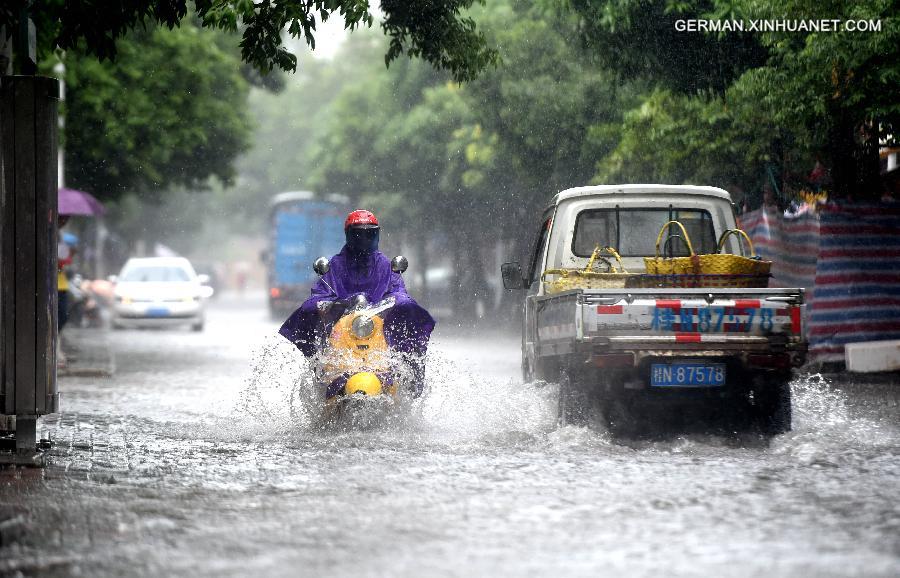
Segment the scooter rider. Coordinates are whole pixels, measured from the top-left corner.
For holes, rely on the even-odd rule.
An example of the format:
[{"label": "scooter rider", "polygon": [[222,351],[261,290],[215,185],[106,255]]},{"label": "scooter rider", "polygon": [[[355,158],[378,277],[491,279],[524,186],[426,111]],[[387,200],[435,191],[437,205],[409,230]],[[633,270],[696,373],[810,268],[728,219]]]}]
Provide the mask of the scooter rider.
[{"label": "scooter rider", "polygon": [[405,353],[414,375],[413,393],[417,398],[422,392],[424,381],[424,357],[435,322],[429,313],[415,302],[407,292],[401,275],[392,271],[390,260],[378,250],[380,227],[374,214],[366,210],[355,210],[347,216],[344,226],[346,243],[340,252],[331,259],[329,271],[313,286],[310,296],[284,323],[278,332],[298,347],[308,358],[316,353],[316,330],[322,322],[328,327],[343,314],[343,307],[337,302],[349,300],[358,295],[364,295],[368,303],[376,303],[387,297],[395,298],[395,305],[384,313],[384,333],[389,346],[394,350]]}]

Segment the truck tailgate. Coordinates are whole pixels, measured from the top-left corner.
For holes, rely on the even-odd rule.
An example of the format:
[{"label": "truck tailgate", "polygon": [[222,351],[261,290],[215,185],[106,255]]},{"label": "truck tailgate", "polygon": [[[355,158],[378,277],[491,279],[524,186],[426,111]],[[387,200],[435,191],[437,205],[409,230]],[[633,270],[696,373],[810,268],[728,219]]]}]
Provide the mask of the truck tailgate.
[{"label": "truck tailgate", "polygon": [[680,344],[707,344],[711,347],[797,342],[802,341],[803,293],[801,289],[642,289],[604,290],[578,290],[538,299],[536,314],[537,333],[540,341],[570,340],[664,347]]}]

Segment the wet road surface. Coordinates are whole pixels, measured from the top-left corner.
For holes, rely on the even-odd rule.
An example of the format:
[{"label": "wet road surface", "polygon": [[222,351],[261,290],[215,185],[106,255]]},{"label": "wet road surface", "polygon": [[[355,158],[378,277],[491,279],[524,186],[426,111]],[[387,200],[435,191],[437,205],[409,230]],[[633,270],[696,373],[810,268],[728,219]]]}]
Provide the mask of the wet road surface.
[{"label": "wet road surface", "polygon": [[555,427],[556,386],[520,383],[517,338],[436,336],[429,365],[428,395],[399,417],[367,432],[324,432],[309,426],[304,360],[279,338],[259,302],[224,298],[210,309],[206,331],[125,331],[112,334],[118,369],[113,378],[65,378],[60,382],[62,414],[44,419],[40,430],[55,441],[49,468],[0,472],[0,505],[16,505],[28,513],[27,533],[18,543],[0,549],[0,574],[31,576],[298,576],[421,576],[505,575],[522,576],[715,575],[730,576],[900,576],[900,384],[836,383],[820,376],[806,376],[794,382],[795,431],[767,442],[751,435],[740,439],[695,435],[660,441],[617,443],[601,428]]}]

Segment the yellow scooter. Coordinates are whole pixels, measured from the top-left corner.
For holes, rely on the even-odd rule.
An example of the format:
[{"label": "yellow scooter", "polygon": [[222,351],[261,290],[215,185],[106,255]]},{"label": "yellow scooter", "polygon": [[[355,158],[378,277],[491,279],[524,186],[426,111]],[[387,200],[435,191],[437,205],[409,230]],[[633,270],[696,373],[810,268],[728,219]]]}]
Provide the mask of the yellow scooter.
[{"label": "yellow scooter", "polygon": [[[383,313],[395,305],[393,296],[374,304],[369,304],[363,295],[358,295],[347,302],[336,302],[337,306],[346,307],[345,311],[326,334],[321,335],[319,353],[313,358],[317,384],[325,391],[324,423],[349,422],[357,426],[371,425],[397,404],[398,383],[403,377],[403,366],[390,349],[385,338]],[[320,258],[314,264],[314,271],[322,277],[328,272],[328,259]],[[396,257],[392,262],[392,270],[401,273],[406,270],[408,263],[404,257]]]}]

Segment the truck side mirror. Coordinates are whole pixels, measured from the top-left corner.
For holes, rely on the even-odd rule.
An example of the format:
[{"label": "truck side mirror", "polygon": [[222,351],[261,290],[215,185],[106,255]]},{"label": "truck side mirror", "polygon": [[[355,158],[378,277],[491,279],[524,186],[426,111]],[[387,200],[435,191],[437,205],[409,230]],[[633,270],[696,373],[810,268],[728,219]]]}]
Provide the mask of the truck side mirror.
[{"label": "truck side mirror", "polygon": [[330,268],[330,264],[328,259],[324,257],[319,257],[314,263],[313,268],[314,272],[320,276],[327,274]]},{"label": "truck side mirror", "polygon": [[401,274],[407,270],[408,266],[408,259],[400,254],[392,259],[391,263],[391,267],[392,271],[396,273]]},{"label": "truck side mirror", "polygon": [[501,274],[504,288],[510,290],[521,289],[525,289],[529,286],[526,280],[525,281],[521,265],[517,262],[510,262],[501,265]]}]

